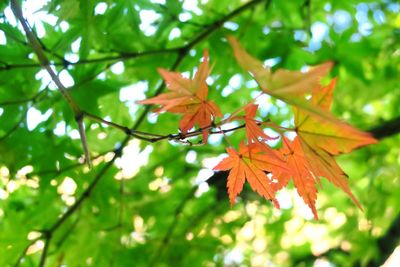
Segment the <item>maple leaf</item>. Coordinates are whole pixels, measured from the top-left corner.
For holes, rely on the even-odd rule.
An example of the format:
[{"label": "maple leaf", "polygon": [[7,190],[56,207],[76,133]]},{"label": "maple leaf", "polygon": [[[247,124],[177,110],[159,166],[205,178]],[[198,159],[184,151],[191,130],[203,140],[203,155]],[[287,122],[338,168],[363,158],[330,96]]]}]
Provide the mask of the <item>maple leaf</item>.
[{"label": "maple leaf", "polygon": [[[275,192],[273,183],[271,179],[265,172],[275,172],[279,173],[283,171],[288,171],[284,162],[274,157],[272,157],[264,153],[257,147],[250,148],[241,141],[238,152],[232,148],[226,148],[229,157],[225,158],[213,168],[216,170],[230,170],[227,183],[229,198],[232,206],[233,206],[237,195],[242,191],[245,180],[247,180],[254,191],[269,200],[272,200],[275,206],[279,208],[279,204],[275,198],[274,193]],[[250,155],[250,150],[252,151],[251,156]]]},{"label": "maple leaf", "polygon": [[[200,128],[205,128],[211,125],[212,122],[212,118],[219,117],[223,117],[218,107],[213,102],[209,101],[202,101],[198,106],[198,107],[191,111],[185,113],[179,124],[180,124],[180,128],[183,133],[187,132],[197,124],[198,124]],[[203,130],[203,138],[206,142],[208,138],[208,130]]]},{"label": "maple leaf", "polygon": [[277,189],[286,186],[292,177],[292,179],[297,191],[304,201],[311,209],[315,219],[318,219],[317,210],[316,212],[315,204],[317,197],[317,193],[316,182],[312,173],[309,167],[309,162],[303,151],[300,143],[297,137],[292,142],[284,136],[283,139],[283,146],[280,151],[284,155],[289,171],[287,172],[283,172],[278,176],[274,178],[278,179]]},{"label": "maple leaf", "polygon": [[251,103],[244,108],[245,110],[245,115],[243,118],[245,121],[246,136],[247,140],[251,143],[260,143],[265,144],[265,143],[259,141],[265,141],[269,140],[274,139],[266,134],[264,132],[260,126],[259,127],[259,123],[255,118],[257,112],[258,106],[258,105]]},{"label": "maple leaf", "polygon": [[[324,177],[348,194],[355,204],[362,210],[361,206],[351,191],[348,184],[348,177],[336,162],[333,156],[342,153],[347,153],[359,147],[377,142],[370,134],[360,131],[345,123],[337,119],[326,121],[317,116],[314,116],[300,109],[294,107],[295,121],[295,128],[301,148],[308,163],[309,169],[317,179],[319,176]],[[328,112],[331,105],[334,87],[337,79],[333,79],[327,86],[317,86],[313,92],[311,100],[312,104],[317,105]]]},{"label": "maple leaf", "polygon": [[[140,104],[157,104],[162,106],[155,111],[158,113],[165,111],[184,115],[179,124],[181,131],[185,134],[197,124],[201,129],[210,126],[214,117],[223,117],[217,105],[211,101],[207,101],[208,91],[208,86],[206,82],[206,79],[209,73],[208,59],[209,61],[208,50],[204,50],[203,61],[200,65],[193,79],[184,78],[181,73],[175,72],[171,72],[161,68],[157,69],[164,79],[167,87],[171,92],[164,93],[149,99],[136,102]],[[203,130],[203,137],[206,142],[208,135],[208,130]]]},{"label": "maple leaf", "polygon": [[263,129],[259,126],[260,122],[255,119],[256,113],[257,113],[258,105],[252,103],[248,103],[244,108],[245,112],[245,116],[235,116],[231,119],[244,119],[245,123],[246,137],[249,144],[255,144],[250,146],[249,150],[250,158],[252,153],[252,148],[258,145],[260,149],[271,157],[275,157],[276,160],[281,160],[276,154],[265,142],[269,140],[277,139],[279,137],[271,137],[264,133]]},{"label": "maple leaf", "polygon": [[291,105],[297,106],[309,112],[329,120],[333,119],[333,116],[316,106],[312,105],[304,99],[304,93],[310,93],[320,83],[320,79],[328,73],[332,67],[333,63],[331,62],[326,62],[312,68],[307,72],[292,71],[280,69],[273,73],[270,68],[264,66],[262,62],[247,53],[233,36],[229,36],[228,39],[233,49],[235,57],[241,67],[250,72],[261,88],[264,92],[285,102]]},{"label": "maple leaf", "polygon": [[352,200],[361,210],[363,210],[361,205],[351,191],[348,182],[348,177],[336,162],[333,156],[321,149],[317,149],[313,148],[305,142],[299,137],[299,142],[301,145],[304,154],[307,160],[310,171],[319,182],[319,177],[325,177],[326,179],[337,187],[342,189]]},{"label": "maple leaf", "polygon": [[[302,140],[309,144],[312,147],[317,147],[322,149],[331,154],[336,155],[340,153],[348,153],[359,147],[377,142],[369,133],[363,132],[337,119],[327,121],[308,113],[294,107],[296,131]],[[329,111],[331,105],[333,93],[336,83],[336,79],[334,79],[326,86],[317,86],[312,94],[311,103],[320,107],[325,111]]]}]

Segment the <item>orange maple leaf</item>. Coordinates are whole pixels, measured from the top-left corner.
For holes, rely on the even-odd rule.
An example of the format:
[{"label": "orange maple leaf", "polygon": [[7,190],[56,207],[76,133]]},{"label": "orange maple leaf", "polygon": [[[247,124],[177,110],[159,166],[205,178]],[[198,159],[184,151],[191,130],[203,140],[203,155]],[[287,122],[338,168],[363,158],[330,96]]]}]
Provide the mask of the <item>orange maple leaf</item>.
[{"label": "orange maple leaf", "polygon": [[312,174],[317,181],[319,181],[319,177],[325,177],[326,179],[337,187],[342,189],[362,211],[362,207],[361,205],[351,191],[348,182],[348,177],[336,162],[333,156],[325,151],[321,149],[317,149],[313,148],[301,139],[299,137],[299,142],[301,146],[306,159],[307,159],[309,169]]},{"label": "orange maple leaf", "polygon": [[[294,107],[296,131],[300,138],[312,147],[320,148],[331,154],[336,155],[342,153],[348,153],[357,148],[363,146],[378,142],[369,133],[363,132],[337,119],[327,121],[318,116],[314,116],[306,111]],[[336,83],[336,79],[334,79],[326,86],[317,86],[312,94],[311,103],[323,109],[324,111],[329,112],[332,100],[333,93]]]},{"label": "orange maple leaf", "polygon": [[250,144],[251,143],[261,143],[265,145],[264,141],[275,139],[265,134],[261,127],[259,125],[259,121],[255,120],[256,112],[257,114],[258,105],[251,103],[244,108],[245,110],[245,115],[243,118],[245,121],[246,137]]},{"label": "orange maple leaf", "polygon": [[[207,101],[208,91],[208,86],[206,82],[206,79],[209,73],[208,59],[209,61],[208,50],[204,50],[203,61],[200,65],[193,79],[188,79],[182,76],[182,74],[177,72],[171,72],[161,68],[158,70],[165,80],[167,87],[171,92],[164,93],[149,99],[136,102],[140,104],[157,104],[162,106],[155,111],[158,113],[165,111],[173,113],[183,114],[184,116],[179,123],[181,131],[185,134],[196,125],[197,125],[201,128],[209,127],[214,117],[223,117],[217,105],[211,101]],[[208,130],[203,130],[203,139],[206,141],[208,136]]]},{"label": "orange maple leaf", "polygon": [[[237,195],[242,191],[245,180],[247,180],[254,191],[269,200],[272,200],[275,206],[279,208],[279,205],[274,194],[275,192],[273,183],[270,177],[264,172],[270,172],[275,171],[279,173],[283,171],[288,171],[285,163],[276,157],[272,157],[264,153],[257,147],[250,147],[241,142],[239,146],[239,152],[238,152],[232,148],[226,148],[229,157],[223,159],[218,165],[214,167],[214,170],[230,170],[227,183],[229,197],[232,206],[233,206]],[[249,150],[252,150],[251,157]]]},{"label": "orange maple leaf", "polygon": [[[368,144],[372,144],[377,142],[370,134],[360,131],[345,123],[337,119],[327,121],[319,117],[309,113],[301,109],[294,107],[295,119],[295,127],[298,138],[298,142],[301,146],[305,158],[308,163],[308,169],[316,178],[325,177],[329,181],[346,192],[357,206],[362,209],[360,204],[352,193],[348,184],[348,177],[336,162],[333,156],[342,153],[348,153],[357,148]],[[333,79],[328,86],[317,86],[312,94],[311,103],[318,106],[324,110],[329,111],[331,105],[334,87],[337,79]]]},{"label": "orange maple leaf", "polygon": [[243,119],[245,122],[246,137],[249,144],[254,144],[249,147],[250,158],[252,153],[252,148],[258,146],[264,152],[270,156],[275,158],[277,160],[281,160],[277,156],[275,151],[272,150],[266,143],[266,141],[276,139],[280,137],[271,137],[264,133],[263,129],[260,126],[260,122],[255,119],[256,113],[257,113],[258,105],[252,103],[248,103],[244,108],[245,112],[245,116],[235,116],[231,118],[231,120],[236,119]]},{"label": "orange maple leaf", "polygon": [[309,167],[309,162],[303,151],[300,143],[297,137],[292,142],[284,136],[283,139],[283,146],[280,150],[286,161],[287,166],[289,170],[288,172],[283,172],[278,176],[275,177],[278,181],[277,189],[286,186],[292,177],[294,185],[296,188],[298,193],[313,212],[314,218],[318,220],[318,217],[316,209],[315,204],[317,197],[317,193],[316,182],[312,173]]}]

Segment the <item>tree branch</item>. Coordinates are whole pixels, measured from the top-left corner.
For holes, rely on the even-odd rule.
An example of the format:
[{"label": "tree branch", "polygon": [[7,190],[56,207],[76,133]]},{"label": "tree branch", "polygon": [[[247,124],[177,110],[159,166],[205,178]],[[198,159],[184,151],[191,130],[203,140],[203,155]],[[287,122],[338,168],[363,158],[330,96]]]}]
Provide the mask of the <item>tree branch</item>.
[{"label": "tree branch", "polygon": [[300,13],[302,17],[303,21],[303,26],[305,30],[306,30],[310,37],[310,38],[312,37],[311,26],[311,0],[305,0],[302,5],[300,9]]},{"label": "tree branch", "polygon": [[398,117],[391,120],[387,121],[386,121],[379,125],[370,129],[369,131],[375,138],[380,139],[394,135],[399,133],[400,131],[400,117]]},{"label": "tree branch", "polygon": [[[40,171],[32,172],[28,173],[25,175],[27,179],[29,179],[35,176],[52,175],[55,177],[53,178],[57,177],[67,171],[80,167],[86,163],[78,162],[77,162],[72,164],[58,168],[44,170]],[[94,160],[95,160],[107,154],[107,153],[114,152],[111,150],[100,153],[92,158]]]},{"label": "tree branch", "polygon": [[65,99],[73,111],[75,116],[80,113],[80,109],[76,103],[69,94],[64,86],[59,79],[56,74],[51,67],[39,41],[38,40],[31,30],[31,29],[24,17],[20,6],[19,5],[17,0],[11,0],[11,7],[15,16],[20,22],[24,30],[33,50],[36,54],[40,63],[40,66],[44,68],[47,71]]},{"label": "tree branch", "polygon": [[[201,135],[204,130],[208,130],[210,134],[222,134],[234,131],[245,127],[245,124],[225,130],[211,131],[211,129],[221,125],[228,121],[228,120],[221,121],[219,124],[212,124],[206,127],[200,128],[196,130],[183,134],[184,133],[162,135],[132,130],[127,127],[101,118],[95,115],[85,112],[84,115],[89,118],[117,129],[134,138],[144,141],[153,143],[164,140],[171,140],[179,142],[182,142],[184,139],[194,137]],[[368,132],[372,134],[375,138],[380,139],[396,134],[400,132],[400,117],[385,122],[378,126],[371,128]],[[266,124],[266,122],[258,122],[261,124]],[[286,130],[291,130],[289,129],[283,128]]]},{"label": "tree branch", "polygon": [[[220,27],[227,21],[241,13],[264,1],[265,1],[265,0],[253,0],[240,7],[224,17],[210,25],[205,31],[192,41],[186,45],[186,49],[190,49],[198,43],[205,39],[207,37],[213,32]],[[268,6],[271,1],[272,0],[270,0],[266,0]]]},{"label": "tree branch", "polygon": [[44,246],[43,251],[40,258],[39,267],[43,267],[45,265],[46,259],[50,244],[52,237],[52,232],[48,232],[50,231],[46,232],[45,233]]},{"label": "tree branch", "polygon": [[0,142],[4,141],[6,139],[10,136],[18,129],[21,124],[25,119],[28,112],[29,108],[26,108],[22,115],[14,125],[14,126],[9,129],[4,135],[0,137]]},{"label": "tree branch", "polygon": [[166,248],[167,248],[173,233],[178,223],[181,214],[186,205],[193,197],[197,189],[197,187],[193,187],[190,191],[177,207],[173,215],[173,220],[168,229],[165,235],[157,249],[155,250],[155,254],[150,262],[149,267],[155,266],[155,265],[162,255],[165,249]]},{"label": "tree branch", "polygon": [[27,244],[14,265],[14,267],[19,267],[29,248],[31,246],[37,242],[39,239],[40,241],[40,237],[39,237],[37,238],[36,238],[32,240]]},{"label": "tree branch", "polygon": [[[130,52],[120,53],[114,56],[108,56],[92,59],[84,59],[74,62],[65,61],[61,62],[48,62],[49,66],[61,66],[66,67],[70,66],[90,64],[94,64],[113,61],[124,61],[140,57],[146,56],[150,56],[163,54],[176,53],[180,48],[179,46],[178,48],[164,49],[152,50],[140,52]],[[17,64],[10,64],[2,62],[3,66],[0,67],[0,71],[5,71],[13,69],[28,68],[37,68],[43,66],[39,63]]]},{"label": "tree branch", "polygon": [[138,130],[133,130],[127,127],[101,118],[95,115],[85,112],[84,115],[86,117],[119,130],[123,132],[127,135],[134,138],[144,141],[152,143],[158,142],[164,140],[171,140],[183,143],[187,143],[185,139],[201,135],[204,130],[208,130],[210,134],[223,134],[244,128],[245,124],[225,130],[211,131],[211,129],[223,124],[226,120],[218,124],[214,124],[185,133],[172,134],[162,135],[145,132],[137,131]]},{"label": "tree branch", "polygon": [[14,105],[16,105],[28,103],[35,103],[39,102],[39,99],[42,95],[43,94],[48,92],[49,88],[49,86],[51,82],[49,82],[44,89],[38,92],[34,95],[31,97],[22,99],[14,100],[6,100],[2,102],[0,102],[0,107],[4,107]]},{"label": "tree branch", "polygon": [[[400,214],[398,214],[391,224],[389,228],[383,236],[376,239],[375,241],[379,250],[379,256],[366,262],[362,259],[354,263],[354,266],[359,267],[363,266],[368,267],[382,266],[393,252],[399,244],[400,240]],[[316,259],[325,257],[328,258],[335,254],[343,254],[348,255],[350,251],[345,251],[339,247],[334,247],[319,255],[315,255],[311,254],[305,255],[300,258],[296,259],[294,263],[296,266],[301,263],[311,264],[315,262]]]},{"label": "tree branch", "polygon": [[[377,126],[373,127],[368,131],[366,131],[370,133],[377,139],[381,139],[392,136],[400,133],[400,117],[384,122]],[[208,180],[209,184],[213,184],[217,181],[223,180],[224,181],[226,180],[229,173],[230,172],[224,171],[218,171],[220,172],[215,172],[213,176],[211,176]],[[230,130],[234,130],[233,128]],[[400,229],[400,224],[399,227]]]},{"label": "tree branch", "polygon": [[[5,33],[7,39],[11,39],[18,43],[19,43],[25,46],[30,47],[30,44],[27,42],[16,37],[9,32],[6,27],[3,27],[3,25],[0,25],[0,29]],[[69,63],[64,58],[64,57],[47,48],[47,46],[37,38],[37,34],[32,30],[33,33],[39,41],[43,50],[47,53],[65,62]],[[41,67],[41,65],[40,64],[36,64],[36,67]],[[6,66],[10,66],[10,65],[6,63],[2,63]]]},{"label": "tree branch", "polygon": [[67,91],[66,87],[61,82],[49,63],[49,61],[44,53],[42,46],[39,40],[33,33],[27,22],[23,16],[22,10],[17,0],[11,0],[11,7],[14,14],[19,20],[32,47],[37,56],[41,66],[47,71],[63,96],[66,101],[72,110],[74,114],[76,122],[77,122],[81,140],[85,155],[85,158],[90,167],[90,157],[86,140],[86,137],[82,120],[82,113],[80,108]]},{"label": "tree branch", "polygon": [[380,252],[379,257],[368,262],[366,266],[370,267],[383,265],[389,257],[393,252],[395,248],[399,245],[400,241],[400,215],[399,213],[395,219],[394,219],[386,233],[386,234],[376,240],[377,244],[378,247]]}]

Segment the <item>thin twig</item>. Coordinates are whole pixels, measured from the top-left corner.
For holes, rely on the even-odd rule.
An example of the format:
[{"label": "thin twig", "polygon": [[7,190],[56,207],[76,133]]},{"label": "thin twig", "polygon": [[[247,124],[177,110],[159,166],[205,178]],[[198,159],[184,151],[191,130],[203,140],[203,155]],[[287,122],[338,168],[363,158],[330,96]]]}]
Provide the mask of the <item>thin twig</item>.
[{"label": "thin twig", "polygon": [[88,147],[87,142],[84,124],[83,123],[83,119],[84,117],[82,112],[80,115],[75,118],[76,121],[78,125],[78,130],[82,143],[84,151],[85,159],[90,169],[91,167],[92,169],[92,164],[90,155]]},{"label": "thin twig", "polygon": [[[0,24],[0,28],[5,34],[7,39],[11,39],[18,43],[22,44],[22,45],[30,47],[29,43],[16,37],[10,33],[7,29]],[[49,54],[52,55],[57,58],[62,60],[64,62],[68,62],[62,56],[47,48],[41,40],[40,42],[43,50]],[[30,28],[35,35],[37,39],[37,35],[35,32],[32,28]],[[41,65],[36,63],[37,67],[41,67]],[[10,66],[10,65],[5,63],[4,65],[6,65]]]},{"label": "thin twig", "polygon": [[27,113],[29,109],[30,108],[26,108],[26,109],[23,113],[19,120],[15,123],[13,127],[8,130],[4,135],[0,137],[0,142],[4,141],[6,139],[10,136],[19,128],[21,124],[26,118]]},{"label": "thin twig", "polygon": [[[152,50],[140,52],[122,52],[117,55],[113,56],[108,56],[92,59],[84,59],[74,62],[67,61],[57,62],[48,62],[49,66],[61,66],[65,67],[79,65],[94,64],[106,62],[124,61],[140,57],[147,56],[152,56],[156,55],[165,54],[176,53],[180,48],[172,48],[170,49],[164,49]],[[0,67],[0,71],[4,71],[13,69],[26,68],[38,68],[42,65],[38,63],[14,64],[10,64],[3,62],[3,66]]]},{"label": "thin twig", "polygon": [[303,26],[305,30],[306,30],[310,37],[310,38],[312,37],[311,26],[311,0],[305,0],[302,6],[301,5],[300,14],[302,15],[303,21]]},{"label": "thin twig", "polygon": [[[193,232],[193,231],[197,226],[201,226],[202,221],[204,221],[212,211],[216,213],[221,210],[224,209],[224,210],[228,207],[225,205],[221,205],[221,202],[217,201],[215,201],[211,206],[207,206],[201,211],[197,214],[191,218],[187,219],[188,223],[187,228],[186,226],[182,232],[185,236],[190,232],[194,233]],[[213,218],[215,218],[216,214],[214,214]]]},{"label": "thin twig", "polygon": [[[0,107],[4,107],[7,106],[23,104],[28,103],[32,101],[33,97],[31,97],[29,98],[20,99],[14,100],[6,100],[2,102],[0,102]],[[41,90],[40,92],[42,92]]]},{"label": "thin twig", "polygon": [[165,235],[157,249],[155,250],[156,252],[154,256],[150,262],[149,267],[151,267],[155,265],[162,255],[165,248],[167,248],[173,233],[178,223],[181,214],[186,205],[193,197],[197,189],[197,187],[193,187],[186,196],[180,203],[177,207],[173,215],[173,220],[168,229],[166,235]]},{"label": "thin twig", "polygon": [[380,139],[391,136],[392,135],[398,134],[400,131],[400,117],[399,117],[380,123],[379,125],[372,128],[369,131],[375,138]]},{"label": "thin twig", "polygon": [[48,92],[48,86],[47,84],[46,88],[38,92],[34,95],[31,97],[22,99],[12,100],[6,100],[2,102],[0,102],[0,107],[3,107],[8,106],[21,104],[33,102],[37,102],[40,96],[45,93]]},{"label": "thin twig", "polygon": [[27,244],[14,265],[14,267],[19,267],[19,266],[21,263],[23,259],[26,255],[27,252],[29,248],[30,247],[34,244],[39,240],[42,238],[40,237],[38,237],[32,240]]},{"label": "thin twig", "polygon": [[[58,176],[70,170],[83,166],[86,163],[78,162],[73,164],[60,168],[50,169],[34,172],[31,172],[25,175],[28,179],[32,177],[37,176],[50,175],[50,174]],[[94,157],[91,158],[94,160],[95,160],[107,154],[108,153],[113,152],[113,150],[110,150],[103,152]]]},{"label": "thin twig", "polygon": [[[185,138],[186,139],[198,136],[202,134],[204,130],[209,130],[216,127],[220,127],[221,123],[217,124],[213,124],[213,123],[208,126],[197,129],[190,132],[184,133],[172,134],[162,135],[144,132],[133,130],[127,127],[101,118],[95,115],[84,112],[85,117],[92,119],[98,122],[102,123],[119,130],[132,137],[140,140],[149,142],[153,143],[164,140],[170,140],[179,142],[183,142]],[[239,126],[224,130],[212,131],[208,132],[211,134],[223,134],[231,132],[245,127],[245,124]],[[222,122],[227,122],[226,120]]]},{"label": "thin twig", "polygon": [[52,237],[52,232],[47,232],[45,233],[44,246],[43,251],[40,258],[39,265],[37,266],[42,267],[45,265],[48,251]]},{"label": "thin twig", "polygon": [[66,240],[72,232],[75,227],[76,229],[76,227],[80,220],[80,217],[78,217],[72,224],[64,233],[56,243],[56,248],[58,248],[62,246],[62,245]]}]

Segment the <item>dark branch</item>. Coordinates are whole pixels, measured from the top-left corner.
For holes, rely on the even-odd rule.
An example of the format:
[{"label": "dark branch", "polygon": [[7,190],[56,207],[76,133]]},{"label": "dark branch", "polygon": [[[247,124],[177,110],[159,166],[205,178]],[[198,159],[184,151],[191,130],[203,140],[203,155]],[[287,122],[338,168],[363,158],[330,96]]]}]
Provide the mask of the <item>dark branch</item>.
[{"label": "dark branch", "polygon": [[39,237],[37,238],[36,238],[32,240],[30,240],[30,241],[26,246],[18,258],[15,264],[14,263],[14,267],[19,267],[28,250],[30,246],[34,245],[39,239],[40,241],[40,237]]},{"label": "dark branch", "polygon": [[[44,170],[28,173],[26,174],[26,178],[31,178],[35,176],[53,175],[55,177],[54,178],[66,172],[82,166],[86,163],[83,162],[77,162],[66,166],[64,166],[57,168]],[[99,154],[92,158],[94,160],[98,159],[98,158],[102,157],[108,153],[112,152],[114,151],[106,151]]]},{"label": "dark branch", "polygon": [[[33,50],[36,54],[39,60],[40,64],[48,73],[55,84],[57,85],[58,89],[64,98],[74,114],[75,118],[79,118],[82,112],[79,106],[74,100],[58,77],[58,76],[49,63],[49,61],[45,54],[40,41],[31,30],[31,28],[28,23],[25,19],[23,15],[22,10],[17,0],[11,0],[11,7],[15,16],[20,22],[25,32],[27,38]],[[85,156],[86,161],[90,164],[90,157],[86,140],[86,136],[83,128],[83,124],[81,120],[76,119]]]},{"label": "dark branch", "polygon": [[375,259],[370,261],[367,265],[368,267],[379,266],[383,265],[385,262],[393,252],[395,248],[399,245],[400,241],[400,214],[398,214],[398,215],[393,221],[390,226],[385,235],[377,239],[377,245],[379,249],[379,256]]},{"label": "dark branch", "polygon": [[[359,267],[363,266],[368,267],[382,266],[393,252],[400,242],[400,214],[399,213],[395,219],[392,222],[389,228],[383,236],[375,240],[379,253],[375,258],[371,259],[367,262],[364,261],[364,259],[360,259],[359,261],[354,263],[354,266]],[[296,259],[294,265],[303,264],[310,264],[314,263],[316,259],[321,258],[332,258],[333,255],[338,254],[348,255],[351,252],[346,251],[339,247],[334,247],[319,255],[308,254]]]},{"label": "dark branch", "polygon": [[[190,49],[191,48],[206,38],[217,29],[223,25],[226,22],[244,11],[245,11],[264,1],[265,0],[254,0],[252,1],[251,1],[227,15],[219,20],[215,22],[196,38],[192,41],[186,45],[186,49]],[[267,4],[268,4],[272,1],[271,0],[267,0]]]},{"label": "dark branch", "polygon": [[369,130],[369,131],[375,138],[380,139],[394,135],[400,132],[400,117],[387,121],[386,121],[379,125]]},{"label": "dark branch", "polygon": [[[371,128],[368,132],[372,134],[375,138],[380,139],[381,139],[395,135],[400,133],[400,117],[399,117],[383,123],[375,127]],[[210,184],[214,184],[214,182],[222,180],[226,181],[229,172],[228,172],[222,171],[224,172],[215,172],[214,175],[209,178],[208,181]]]},{"label": "dark branch", "polygon": [[50,243],[52,239],[52,232],[48,231],[46,232],[45,233],[44,246],[43,251],[41,255],[39,265],[37,266],[41,267],[45,266],[47,254],[49,249]]},{"label": "dark branch", "polygon": [[40,42],[32,32],[30,27],[24,17],[21,8],[17,0],[11,0],[11,5],[13,12],[16,17],[20,22],[25,32],[26,36],[30,43],[33,50],[36,54],[39,60],[40,66],[44,68],[49,74],[54,82],[57,86],[60,91],[73,111],[75,115],[79,114],[80,110],[78,106],[72,98],[66,91],[66,89],[59,79],[56,74],[51,67],[49,61],[43,51],[42,46]]},{"label": "dark branch", "polygon": [[[54,66],[60,66],[64,67],[76,65],[93,64],[101,63],[106,62],[120,61],[124,61],[140,57],[172,53],[176,53],[180,48],[173,48],[169,49],[152,50],[140,52],[132,52],[120,53],[114,56],[108,56],[92,59],[83,59],[76,62],[62,61],[64,62],[49,62],[49,65]],[[9,64],[2,62],[3,66],[0,67],[0,71],[15,69],[26,68],[38,68],[42,66],[38,63],[18,64]]]},{"label": "dark branch", "polygon": [[28,108],[26,108],[26,109],[22,114],[22,115],[18,121],[14,124],[14,126],[9,129],[4,135],[0,137],[0,142],[1,142],[6,139],[10,136],[19,128],[21,124],[26,118],[27,112],[28,112]]},{"label": "dark branch", "polygon": [[31,104],[38,102],[40,97],[44,94],[48,92],[48,87],[51,82],[49,82],[45,88],[37,93],[31,97],[22,99],[12,100],[6,100],[2,102],[0,102],[0,107],[4,107],[14,105],[16,105],[28,103],[33,103]]},{"label": "dark branch", "polygon": [[150,262],[149,267],[155,266],[155,265],[160,259],[165,249],[167,248],[172,237],[172,235],[179,221],[180,215],[182,214],[183,210],[188,202],[192,199],[197,189],[197,187],[193,187],[190,191],[177,207],[173,215],[173,221],[170,225],[165,236],[164,237],[158,247],[155,251],[155,253],[151,261]]}]

